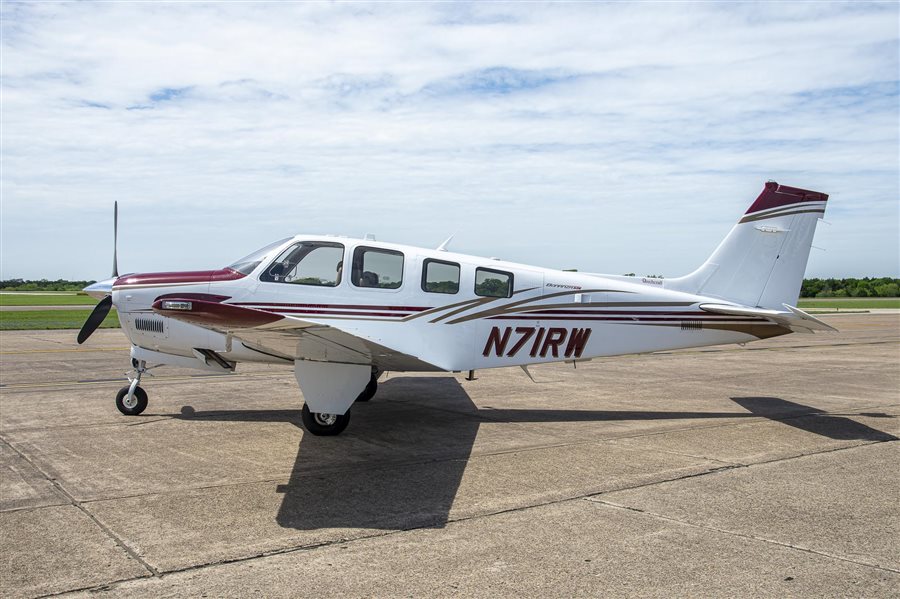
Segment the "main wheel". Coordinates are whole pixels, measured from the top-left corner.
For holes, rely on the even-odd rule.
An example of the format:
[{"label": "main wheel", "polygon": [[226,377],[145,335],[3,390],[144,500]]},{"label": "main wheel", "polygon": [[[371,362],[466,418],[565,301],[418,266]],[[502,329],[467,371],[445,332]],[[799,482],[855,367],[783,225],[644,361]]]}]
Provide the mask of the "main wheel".
[{"label": "main wheel", "polygon": [[121,413],[132,416],[141,414],[146,408],[148,404],[148,397],[146,392],[139,386],[135,387],[134,393],[131,400],[127,398],[130,386],[125,386],[117,392],[116,401],[116,406]]},{"label": "main wheel", "polygon": [[377,375],[373,374],[369,382],[365,388],[356,399],[355,402],[366,402],[370,400],[376,394],[378,385],[377,379]]},{"label": "main wheel", "polygon": [[308,406],[304,404],[301,415],[303,424],[307,431],[314,435],[321,436],[332,436],[340,434],[348,425],[350,418],[350,411],[342,415],[323,413],[314,413],[309,410]]}]

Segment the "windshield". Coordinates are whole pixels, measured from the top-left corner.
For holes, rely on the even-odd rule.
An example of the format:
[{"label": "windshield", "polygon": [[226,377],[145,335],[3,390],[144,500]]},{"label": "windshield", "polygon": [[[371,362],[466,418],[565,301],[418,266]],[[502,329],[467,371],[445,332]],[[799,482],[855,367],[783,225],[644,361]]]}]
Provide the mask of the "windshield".
[{"label": "windshield", "polygon": [[270,244],[244,257],[226,267],[246,275],[250,274],[270,252],[284,244],[293,238],[286,238]]}]

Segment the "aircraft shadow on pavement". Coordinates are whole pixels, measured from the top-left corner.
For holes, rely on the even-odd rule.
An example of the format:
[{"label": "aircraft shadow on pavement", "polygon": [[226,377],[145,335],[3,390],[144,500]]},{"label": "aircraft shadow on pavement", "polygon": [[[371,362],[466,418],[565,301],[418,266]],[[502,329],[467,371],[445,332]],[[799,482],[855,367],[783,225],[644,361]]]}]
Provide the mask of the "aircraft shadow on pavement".
[{"label": "aircraft shadow on pavement", "polygon": [[756,416],[760,416],[774,420],[801,430],[837,440],[891,441],[897,439],[897,437],[870,427],[847,416],[860,416],[876,418],[894,418],[894,416],[884,413],[835,414],[775,397],[733,397],[732,400]]},{"label": "aircraft shadow on pavement", "polygon": [[[349,429],[340,437],[318,437],[303,433],[289,480],[276,490],[284,495],[276,519],[281,527],[305,530],[328,528],[361,529],[401,529],[446,526],[481,423],[486,422],[529,423],[765,417],[836,439],[890,440],[895,438],[842,416],[826,415],[819,410],[777,398],[731,398],[747,412],[641,411],[514,409],[477,408],[455,377],[399,377],[381,384],[378,395],[370,402],[355,404]],[[177,418],[196,420],[288,422],[302,429],[300,409],[199,411],[185,405]]]}]

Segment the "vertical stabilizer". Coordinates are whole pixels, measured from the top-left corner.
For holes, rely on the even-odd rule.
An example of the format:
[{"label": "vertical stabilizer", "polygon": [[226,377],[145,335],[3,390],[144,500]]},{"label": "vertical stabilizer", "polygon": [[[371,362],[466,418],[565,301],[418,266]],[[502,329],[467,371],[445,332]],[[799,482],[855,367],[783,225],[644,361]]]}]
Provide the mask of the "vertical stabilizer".
[{"label": "vertical stabilizer", "polygon": [[796,305],[818,219],[824,214],[828,196],[823,193],[780,185],[774,182],[767,182],[763,191],[706,262],[694,272],[686,276],[666,281],[666,288],[719,298],[747,306],[780,309],[785,305]]}]

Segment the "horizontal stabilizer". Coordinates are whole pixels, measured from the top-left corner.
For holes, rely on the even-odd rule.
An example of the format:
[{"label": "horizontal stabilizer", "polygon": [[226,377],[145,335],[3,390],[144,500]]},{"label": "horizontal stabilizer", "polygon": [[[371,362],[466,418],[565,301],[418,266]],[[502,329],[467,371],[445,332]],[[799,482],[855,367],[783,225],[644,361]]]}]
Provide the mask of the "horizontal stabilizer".
[{"label": "horizontal stabilizer", "polygon": [[746,316],[761,317],[791,329],[793,332],[810,333],[817,331],[838,331],[835,328],[796,307],[784,304],[787,311],[780,311],[768,309],[718,304],[700,304],[700,309],[711,313],[735,316]]}]

